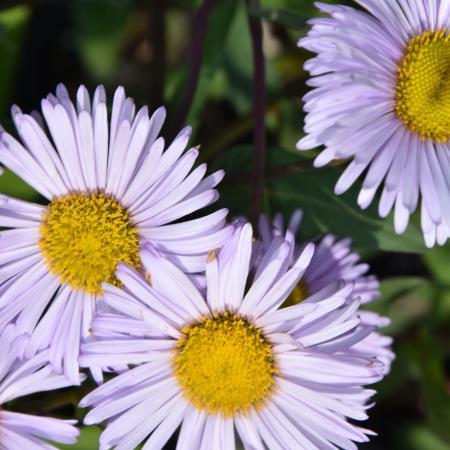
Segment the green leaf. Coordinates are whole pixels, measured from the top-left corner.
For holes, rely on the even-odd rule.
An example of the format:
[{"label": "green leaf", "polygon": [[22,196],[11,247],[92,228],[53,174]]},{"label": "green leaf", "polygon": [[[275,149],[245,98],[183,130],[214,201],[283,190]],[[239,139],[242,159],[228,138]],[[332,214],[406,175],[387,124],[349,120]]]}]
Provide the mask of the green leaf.
[{"label": "green leaf", "polygon": [[[225,2],[218,2],[213,8],[209,17],[204,44],[198,83],[186,122],[197,128],[196,124],[199,120],[200,113],[206,101],[212,98],[223,98],[229,89],[228,80],[224,73],[225,55],[224,48],[233,23],[236,18],[236,14],[239,4],[238,0],[229,0]],[[184,98],[189,70],[189,66],[184,66],[169,72],[166,84],[165,96],[171,104],[168,112],[175,116]],[[243,40],[247,40],[246,33]],[[185,40],[184,34],[181,39]]]},{"label": "green leaf", "polygon": [[418,426],[409,429],[402,433],[401,432],[402,437],[401,448],[404,448],[408,450],[450,450],[450,445],[448,445],[437,436],[432,430],[425,426]]},{"label": "green leaf", "polygon": [[99,439],[101,431],[98,427],[82,427],[80,431],[81,431],[79,439],[75,445],[60,445],[61,450],[91,450],[99,448]]},{"label": "green leaf", "polygon": [[116,75],[116,69],[119,62],[122,42],[124,35],[124,28],[131,10],[131,1],[127,0],[116,2],[112,2],[108,0],[81,0],[73,3],[74,13],[77,26],[76,38],[80,54],[84,64],[91,74],[100,80],[111,79]]},{"label": "green leaf", "polygon": [[422,233],[414,224],[410,224],[406,232],[400,236],[396,234],[393,227],[392,220],[383,219],[378,217],[376,205],[372,205],[368,210],[364,211],[359,208],[356,201],[359,188],[355,187],[342,197],[334,194],[334,186],[339,174],[335,169],[327,169],[282,176],[276,179],[271,180],[268,189],[274,211],[281,211],[286,215],[290,214],[296,208],[304,208],[305,216],[304,225],[302,230],[311,236],[318,233],[333,233],[341,237],[352,236],[355,246],[365,249],[378,249],[388,251],[420,253],[425,252]]},{"label": "green leaf", "polygon": [[380,289],[381,293],[381,298],[377,300],[377,303],[385,305],[395,300],[400,297],[408,294],[413,291],[423,287],[424,286],[429,284],[427,280],[419,277],[398,277],[396,278],[392,278],[385,280],[381,283]]},{"label": "green leaf", "polygon": [[22,199],[27,200],[35,200],[38,198],[38,194],[27,184],[20,178],[8,169],[5,169],[3,175],[0,176],[0,192],[3,194]]},{"label": "green leaf", "polygon": [[[189,116],[189,123],[192,123],[197,117],[208,97],[214,97],[223,98],[224,94],[229,88],[228,80],[224,73],[225,55],[224,47],[226,46],[226,41],[229,37],[231,28],[236,19],[239,2],[236,0],[229,0],[225,2],[219,2],[213,9],[209,18],[206,38],[204,43],[203,58],[199,81],[194,101]],[[244,28],[243,36],[243,40],[247,41],[247,34]]]},{"label": "green leaf", "polygon": [[[14,80],[14,72],[20,56],[20,48],[22,39],[24,35],[25,26],[30,15],[30,8],[25,6],[20,6],[8,9],[4,11],[0,11],[0,59],[1,63],[0,78],[0,113],[2,116],[8,114],[10,106],[10,97],[12,93],[11,84]],[[2,117],[2,122],[5,122]]]},{"label": "green leaf", "polygon": [[424,261],[434,278],[435,282],[436,299],[433,319],[445,325],[450,320],[450,272],[448,268],[450,259],[450,245],[448,244],[442,247],[436,247],[431,251],[424,255]]},{"label": "green leaf", "polygon": [[301,10],[294,12],[277,9],[262,8],[256,5],[252,5],[248,8],[250,12],[253,16],[263,18],[276,23],[287,27],[292,29],[301,30],[305,29],[306,21],[310,16],[301,14]]},{"label": "green leaf", "polygon": [[391,325],[382,330],[389,335],[398,335],[417,322],[424,319],[430,311],[432,306],[433,290],[432,284],[428,280],[418,277],[401,277],[384,280],[380,284],[381,297],[375,302],[365,305],[365,308],[391,318]]},{"label": "green leaf", "polygon": [[[246,8],[244,6],[244,2],[240,2],[240,6],[237,10],[228,34],[226,37],[225,45],[223,49],[225,61],[225,69],[226,75],[229,81],[229,87],[228,91],[224,92],[224,98],[232,102],[237,111],[241,113],[247,113],[251,110],[253,99],[253,52]],[[266,68],[265,73],[265,85],[269,95],[278,89],[279,85],[279,79],[278,74],[274,69],[271,58],[265,58],[265,64]]]},{"label": "green leaf", "polygon": [[[395,233],[391,218],[383,219],[378,216],[376,202],[366,210],[361,210],[357,204],[358,185],[342,196],[334,195],[334,186],[340,174],[340,168],[318,169],[313,168],[309,158],[302,153],[271,147],[268,151],[268,162],[265,195],[271,208],[265,212],[271,213],[282,212],[287,218],[295,209],[302,208],[305,213],[301,231],[303,239],[313,238],[320,234],[333,233],[339,237],[352,237],[354,245],[359,250],[371,251],[378,250],[415,253],[422,253],[426,251],[421,230],[412,222],[406,232],[400,236]],[[252,152],[251,146],[241,146],[220,152],[212,165],[216,169],[221,168],[225,170],[226,175],[221,192],[230,202],[228,206],[233,214],[241,214],[246,212],[242,207],[242,198],[247,191],[245,198],[248,203],[251,178]],[[241,192],[239,199],[235,195],[236,189]],[[224,191],[231,190],[230,196]]]},{"label": "green leaf", "polygon": [[428,268],[433,274],[437,281],[445,285],[450,287],[450,271],[448,266],[450,259],[450,243],[442,247],[436,247],[431,251],[427,252],[424,256],[424,260]]},{"label": "green leaf", "polygon": [[446,442],[450,442],[450,397],[448,389],[445,370],[444,351],[443,347],[438,345],[427,330],[423,330],[420,337],[420,342],[416,349],[416,364],[419,377],[425,397],[426,412],[429,423],[438,435],[442,437]]}]

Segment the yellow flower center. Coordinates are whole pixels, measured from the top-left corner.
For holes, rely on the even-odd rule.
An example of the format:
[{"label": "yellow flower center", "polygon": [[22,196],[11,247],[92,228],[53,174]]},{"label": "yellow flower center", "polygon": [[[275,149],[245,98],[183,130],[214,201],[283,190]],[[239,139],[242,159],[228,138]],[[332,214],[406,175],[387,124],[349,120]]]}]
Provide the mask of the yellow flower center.
[{"label": "yellow flower center", "polygon": [[404,56],[398,67],[396,91],[396,112],[409,129],[419,134],[422,139],[431,139],[435,142],[447,142],[450,138],[450,33],[444,29],[432,32],[427,31],[411,39]]},{"label": "yellow flower center", "polygon": [[309,296],[308,288],[307,287],[303,280],[299,280],[301,281],[296,285],[291,293],[282,305],[282,307],[287,307],[297,305]]},{"label": "yellow flower center", "polygon": [[123,261],[137,268],[140,266],[138,236],[136,226],[131,222],[127,210],[112,198],[101,193],[88,195],[79,193],[68,195],[51,201],[40,228],[41,239],[39,243],[41,252],[50,271],[60,277],[62,283],[68,283],[72,288],[83,290],[91,294],[102,294],[101,282],[106,282],[117,285],[121,285],[114,273],[119,262]]},{"label": "yellow flower center", "polygon": [[240,412],[244,414],[251,408],[259,408],[274,390],[274,376],[277,372],[275,367],[272,346],[264,337],[262,331],[240,316],[226,312],[211,318],[205,318],[201,322],[183,329],[184,336],[178,341],[176,354],[173,359],[175,376],[182,388],[185,396],[195,407],[213,414],[221,414],[232,417]]}]

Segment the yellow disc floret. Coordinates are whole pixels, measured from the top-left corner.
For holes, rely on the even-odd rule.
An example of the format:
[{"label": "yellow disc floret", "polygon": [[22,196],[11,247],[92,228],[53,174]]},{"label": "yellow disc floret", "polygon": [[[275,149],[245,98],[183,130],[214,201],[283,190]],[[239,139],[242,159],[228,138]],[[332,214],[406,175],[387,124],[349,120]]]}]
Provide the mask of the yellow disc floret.
[{"label": "yellow disc floret", "polygon": [[306,285],[303,280],[300,280],[299,282],[294,288],[291,293],[282,305],[282,307],[286,307],[293,306],[298,304],[307,298],[309,295],[308,289]]},{"label": "yellow disc floret", "polygon": [[114,273],[119,262],[123,261],[137,268],[140,266],[138,236],[136,227],[130,220],[127,210],[112,198],[101,193],[89,195],[79,193],[57,198],[51,202],[43,219],[40,229],[41,238],[39,243],[41,252],[50,271],[60,277],[62,283],[68,283],[72,288],[83,290],[91,294],[102,294],[101,283],[105,281],[116,285],[120,284]]},{"label": "yellow disc floret", "polygon": [[396,91],[396,113],[411,131],[418,133],[422,139],[431,139],[435,142],[447,142],[450,138],[450,33],[444,29],[432,32],[427,31],[411,39],[404,56],[398,67]]},{"label": "yellow disc floret", "polygon": [[244,318],[231,313],[226,312],[211,318],[207,318],[182,330],[184,335],[178,342],[176,354],[173,360],[175,376],[182,388],[185,397],[197,408],[212,414],[222,414],[230,417],[240,413],[245,414],[249,409],[260,407],[272,392],[274,388],[274,376],[276,372],[271,344],[267,341],[262,332]]}]

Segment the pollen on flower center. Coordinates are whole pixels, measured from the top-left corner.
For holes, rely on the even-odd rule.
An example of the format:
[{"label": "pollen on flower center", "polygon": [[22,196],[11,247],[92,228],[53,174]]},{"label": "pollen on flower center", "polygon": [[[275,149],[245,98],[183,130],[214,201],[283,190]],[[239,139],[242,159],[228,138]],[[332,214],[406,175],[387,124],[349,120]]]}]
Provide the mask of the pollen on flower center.
[{"label": "pollen on flower center", "polygon": [[75,193],[53,200],[50,204],[40,227],[40,249],[50,271],[60,277],[62,283],[68,283],[72,288],[83,290],[91,294],[102,294],[101,283],[105,281],[116,285],[120,284],[114,273],[119,262],[123,261],[137,268],[140,266],[138,236],[136,227],[130,220],[127,210],[115,200],[102,193],[88,195],[80,193]]},{"label": "pollen on flower center", "polygon": [[244,414],[251,408],[258,408],[273,391],[276,369],[271,345],[259,329],[240,316],[226,312],[211,318],[205,318],[201,322],[188,327],[183,330],[184,335],[178,342],[176,353],[173,359],[174,373],[183,390],[185,397],[197,408],[212,414],[223,414],[227,416],[233,416],[240,412]]},{"label": "pollen on flower center", "polygon": [[282,307],[286,307],[293,306],[298,304],[304,300],[309,296],[309,293],[308,288],[303,280],[300,280],[289,295],[288,297],[282,305]]},{"label": "pollen on flower center", "polygon": [[398,67],[396,91],[396,112],[409,129],[419,134],[422,139],[431,139],[436,142],[447,142],[450,138],[450,33],[444,29],[432,32],[427,31],[411,39],[404,56]]}]

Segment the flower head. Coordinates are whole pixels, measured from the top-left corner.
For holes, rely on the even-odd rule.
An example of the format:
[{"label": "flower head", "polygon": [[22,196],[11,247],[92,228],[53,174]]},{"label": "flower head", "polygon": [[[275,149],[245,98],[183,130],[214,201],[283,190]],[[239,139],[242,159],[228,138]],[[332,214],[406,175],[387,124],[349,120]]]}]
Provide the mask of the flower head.
[{"label": "flower head", "polygon": [[75,443],[80,432],[73,426],[77,421],[42,417],[9,411],[4,405],[10,401],[33,393],[68,387],[70,383],[64,376],[53,373],[48,361],[49,351],[45,351],[35,356],[26,362],[21,360],[23,349],[24,340],[17,336],[15,325],[8,325],[0,335],[0,346],[2,353],[0,361],[0,449],[11,450],[23,450],[27,448],[35,450],[56,450],[56,448],[48,444],[47,441],[69,444]]},{"label": "flower head", "polygon": [[[366,274],[370,269],[369,265],[360,261],[360,256],[351,249],[351,239],[347,238],[337,241],[335,236],[329,234],[315,240],[316,244],[315,251],[310,263],[301,279],[286,300],[283,306],[294,305],[299,303],[323,290],[332,289],[337,284],[343,284],[352,287],[351,298],[364,304],[369,303],[377,299],[380,294],[378,290],[379,282],[375,276]],[[358,312],[361,320],[360,327],[368,335],[354,344],[352,352],[361,353],[367,356],[374,356],[385,365],[385,374],[390,371],[391,364],[395,356],[391,349],[392,338],[382,335],[375,330],[379,327],[387,326],[391,320],[369,311],[362,310]],[[265,215],[260,216],[259,229],[262,240],[262,249],[268,249],[277,239],[283,238],[292,241],[297,234],[303,214],[301,210],[297,210],[292,216],[286,228],[282,215],[276,214],[271,224]],[[294,240],[295,244],[292,256],[292,263],[301,253],[304,245]]]},{"label": "flower head", "polygon": [[133,102],[120,87],[115,92],[109,126],[104,88],[98,86],[91,103],[87,89],[79,87],[75,106],[71,101],[65,88],[60,84],[55,95],[50,95],[42,101],[42,111],[51,137],[46,135],[38,120],[14,107],[13,117],[21,142],[4,131],[0,132],[0,162],[14,171],[46,199],[47,205],[31,203],[0,195],[0,226],[10,229],[1,232],[0,250],[1,256],[0,278],[2,293],[0,304],[0,331],[8,322],[16,321],[18,332],[31,335],[26,357],[51,346],[51,360],[56,370],[63,370],[73,382],[79,381],[77,360],[80,340],[89,339],[92,316],[102,305],[102,283],[121,284],[114,274],[119,262],[123,261],[137,269],[141,268],[140,249],[143,244],[150,244],[185,271],[194,274],[203,270],[208,251],[221,246],[232,230],[225,226],[226,209],[202,217],[183,221],[184,217],[214,202],[218,195],[214,188],[224,175],[219,171],[205,178],[206,164],[193,168],[199,151],[195,147],[185,152],[191,131],[189,127],[183,129],[165,150],[164,138],[158,136],[165,118],[165,108],[158,108],[150,118],[145,107],[136,113]]},{"label": "flower head", "polygon": [[305,150],[324,145],[325,148],[315,160],[315,166],[322,166],[334,159],[352,159],[336,185],[336,194],[344,193],[363,172],[367,170],[358,199],[359,206],[367,208],[381,188],[379,215],[385,218],[393,208],[396,233],[402,233],[407,228],[410,217],[421,199],[421,221],[426,244],[431,247],[437,242],[443,245],[450,235],[450,76],[450,6],[447,1],[431,0],[355,0],[364,10],[339,5],[317,4],[322,11],[330,16],[311,20],[312,27],[307,36],[299,41],[300,46],[318,54],[304,65],[312,76],[308,84],[314,88],[304,98],[306,111],[305,128],[306,135],[298,144],[298,149]]},{"label": "flower head", "polygon": [[309,243],[292,262],[293,240],[281,238],[271,245],[254,268],[255,249],[251,225],[237,224],[232,238],[216,253],[210,253],[206,269],[206,293],[201,293],[184,273],[151,249],[142,251],[142,263],[151,275],[146,281],[133,267],[121,264],[116,275],[126,288],[105,284],[105,301],[112,312],[100,315],[93,321],[93,332],[100,340],[83,344],[80,360],[82,366],[92,367],[122,363],[136,366],[96,389],[81,401],[81,406],[93,406],[84,423],[91,424],[108,420],[108,426],[101,436],[100,449],[133,449],[145,440],[145,448],[160,449],[181,424],[177,449],[206,448],[235,449],[235,428],[246,448],[292,449],[297,448],[355,448],[354,442],[366,442],[370,432],[348,422],[346,418],[366,420],[367,401],[375,392],[364,387],[383,378],[384,366],[375,356],[355,353],[351,348],[368,334],[361,328],[358,313],[359,301],[352,299],[352,286],[329,286],[294,306],[279,309],[308,269],[315,247]]}]

